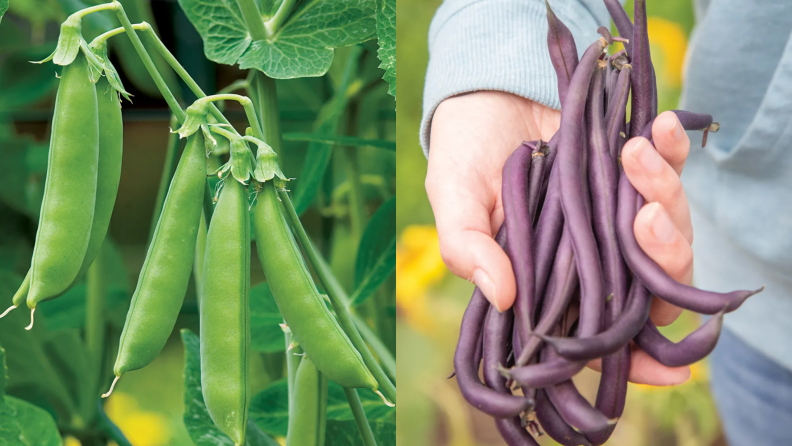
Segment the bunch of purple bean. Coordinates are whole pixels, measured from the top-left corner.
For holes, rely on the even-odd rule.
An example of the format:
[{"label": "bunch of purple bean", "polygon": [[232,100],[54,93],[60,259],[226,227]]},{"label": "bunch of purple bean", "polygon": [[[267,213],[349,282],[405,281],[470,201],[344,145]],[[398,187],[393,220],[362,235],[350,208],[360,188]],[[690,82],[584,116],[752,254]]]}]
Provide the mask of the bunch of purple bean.
[{"label": "bunch of purple bean", "polygon": [[[503,169],[504,224],[495,238],[509,255],[518,287],[514,308],[500,313],[475,289],[463,319],[454,359],[455,374],[462,394],[471,405],[495,418],[500,434],[509,445],[537,445],[534,436],[544,432],[562,445],[600,445],[607,441],[624,409],[631,358],[631,342],[661,364],[671,367],[687,365],[706,357],[713,349],[719,337],[723,314],[739,307],[745,299],[759,291],[709,292],[676,282],[642,251],[634,236],[633,222],[644,202],[619,166],[620,150],[628,137],[642,136],[651,140],[651,127],[657,112],[656,79],[650,56],[645,0],[634,0],[634,24],[617,0],[604,0],[621,37],[613,38],[605,27],[598,29],[602,37],[590,45],[579,60],[572,34],[548,7],[548,47],[558,80],[558,90],[562,106],[560,129],[549,141],[524,142],[508,159]],[[713,317],[679,343],[673,343],[662,335],[648,317],[653,295],[680,307]],[[570,379],[596,358],[602,358],[602,374],[594,407],[582,397]],[[707,132],[719,129],[711,116],[682,111],[675,112],[685,130],[703,130],[705,144]],[[607,57],[606,49],[615,40],[623,42],[625,49]],[[625,121],[629,93],[632,92],[630,122]],[[483,361],[483,384],[477,374]]]}]

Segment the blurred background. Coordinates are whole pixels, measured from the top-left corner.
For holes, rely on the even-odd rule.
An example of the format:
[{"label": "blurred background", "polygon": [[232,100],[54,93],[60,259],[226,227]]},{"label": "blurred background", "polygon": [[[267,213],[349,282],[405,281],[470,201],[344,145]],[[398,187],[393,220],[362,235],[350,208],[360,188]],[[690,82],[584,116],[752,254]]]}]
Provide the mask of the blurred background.
[{"label": "blurred background", "polygon": [[[441,0],[398,0],[399,25],[397,29],[400,91],[397,104],[397,194],[397,230],[399,234],[397,249],[397,334],[399,383],[402,390],[397,423],[397,444],[404,446],[492,446],[504,444],[489,417],[469,407],[459,393],[455,380],[445,379],[452,371],[452,361],[462,315],[473,288],[471,284],[452,275],[441,262],[432,213],[424,189],[426,161],[419,145],[418,135],[421,116],[424,78],[428,57],[427,36],[431,19]],[[625,412],[609,444],[621,446],[706,446],[725,445],[709,390],[707,363],[694,364],[692,380],[673,389],[630,384]],[[694,24],[693,10],[690,0],[648,0],[649,30],[653,62],[659,72],[659,111],[676,108],[682,82],[682,68],[689,36]],[[678,321],[662,330],[671,340],[678,341],[699,324],[698,316],[686,312]],[[598,374],[587,370],[574,379],[581,392],[592,401],[596,394]],[[542,438],[542,445],[556,444],[550,439]]]},{"label": "blurred background", "polygon": [[[36,65],[27,62],[44,59],[55,49],[60,23],[72,12],[106,0],[12,0],[0,27],[0,206],[0,304],[5,309],[29,267],[46,172],[49,134],[59,68],[51,63]],[[103,255],[107,265],[107,372],[111,369],[127,310],[147,248],[154,207],[169,140],[170,113],[127,38],[122,35],[110,41],[111,58],[133,100],[123,102],[124,150],[121,183]],[[66,446],[82,444],[67,432],[87,422],[53,404],[46,382],[60,381],[73,394],[76,377],[86,371],[76,366],[80,336],[85,318],[85,285],[81,283],[61,298],[48,302],[36,316],[36,327],[31,333],[23,330],[31,314],[24,308],[13,312],[0,323],[0,344],[6,351],[9,373],[8,394],[30,401],[53,414],[64,436]],[[375,211],[395,194],[395,153],[391,151],[361,146],[335,151],[316,201],[300,218],[345,289],[352,291],[360,233]],[[352,47],[337,49],[332,68],[325,76],[276,81],[282,132],[313,133],[352,56],[358,58],[345,108],[327,117],[339,118],[339,134],[391,141],[395,138],[395,105],[378,65],[376,40],[369,40],[353,51]],[[184,382],[184,350],[178,331],[184,327],[198,333],[198,311],[192,279],[178,322],[165,349],[150,366],[125,374],[103,406],[108,416],[135,446],[187,446],[193,444],[182,419],[185,411]],[[205,58],[202,39],[175,0],[120,0],[133,24],[145,20],[156,26],[161,39],[206,93],[211,95],[237,81],[244,81],[247,73],[234,66],[215,64]],[[264,346],[254,338],[252,361],[252,396],[284,376],[284,344],[279,314],[252,309],[253,325],[265,318],[276,329],[275,340]],[[390,351],[395,354],[395,278],[391,276],[375,295],[357,310],[370,324]],[[306,142],[285,140],[279,161],[287,178],[299,177],[308,146]],[[83,35],[87,41],[118,25],[110,13],[97,13],[83,19]],[[185,105],[196,98],[152,52],[172,91]],[[227,104],[225,114],[237,128],[244,129],[245,114],[236,104]],[[251,283],[253,287],[265,280],[253,248]],[[350,187],[345,171],[352,159],[360,183]],[[351,193],[361,206],[356,225],[351,224]],[[209,165],[216,167],[226,160],[214,156]],[[262,428],[283,444],[284,438]]]}]

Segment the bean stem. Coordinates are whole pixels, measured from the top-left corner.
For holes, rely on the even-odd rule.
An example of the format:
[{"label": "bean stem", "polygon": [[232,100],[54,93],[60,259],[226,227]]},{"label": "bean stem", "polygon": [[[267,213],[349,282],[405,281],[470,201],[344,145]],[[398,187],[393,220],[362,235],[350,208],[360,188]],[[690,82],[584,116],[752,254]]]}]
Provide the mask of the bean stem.
[{"label": "bean stem", "polygon": [[256,109],[259,113],[260,125],[262,129],[262,140],[268,144],[280,156],[282,152],[282,137],[280,129],[280,125],[279,106],[277,100],[277,93],[275,80],[265,75],[257,70],[253,70],[252,82],[249,91]]},{"label": "bean stem", "polygon": [[266,22],[264,24],[267,33],[267,37],[271,37],[280,30],[283,24],[289,16],[294,8],[296,0],[283,0],[278,9],[272,18]]},{"label": "bean stem", "polygon": [[376,446],[377,444],[372,430],[369,424],[356,388],[344,388],[344,392],[347,398],[359,431],[361,435],[364,446]]},{"label": "bean stem", "polygon": [[335,280],[327,264],[318,260],[318,255],[300,222],[297,214],[286,190],[278,189],[278,193],[281,200],[288,220],[298,239],[326,290],[328,294],[340,325],[349,337],[353,344],[360,353],[364,362],[379,384],[382,392],[389,401],[395,404],[396,400],[396,388],[374,358],[369,349],[352,320],[348,307],[348,302],[342,302],[340,295],[346,295]]},{"label": "bean stem", "polygon": [[85,334],[85,341],[91,362],[91,369],[94,380],[93,385],[86,387],[89,394],[85,396],[86,405],[85,410],[86,419],[93,419],[95,409],[90,402],[98,389],[102,384],[102,364],[104,349],[105,321],[104,317],[105,295],[102,266],[104,258],[101,249],[87,273],[86,311]]}]

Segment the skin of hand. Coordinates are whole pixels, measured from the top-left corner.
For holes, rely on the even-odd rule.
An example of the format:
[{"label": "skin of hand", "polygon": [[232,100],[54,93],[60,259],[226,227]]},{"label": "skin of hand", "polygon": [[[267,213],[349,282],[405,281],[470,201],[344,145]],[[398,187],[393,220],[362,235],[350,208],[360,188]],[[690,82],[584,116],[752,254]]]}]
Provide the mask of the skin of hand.
[{"label": "skin of hand", "polygon": [[[429,159],[425,186],[435,217],[442,259],[453,273],[476,284],[500,312],[511,307],[515,300],[516,287],[510,259],[493,239],[504,218],[501,196],[502,167],[509,156],[523,140],[549,140],[559,127],[560,112],[514,94],[494,91],[482,91],[455,96],[443,101],[434,113],[431,126]],[[687,284],[692,280],[692,228],[688,204],[680,178],[691,143],[673,112],[663,112],[656,118],[652,131],[655,148],[644,138],[633,138],[625,144],[622,153],[622,165],[630,181],[647,202],[637,214],[634,225],[635,236],[642,249],[674,279]],[[641,350],[633,348],[630,381],[654,385],[672,385],[684,382],[691,376],[688,367],[669,368],[658,363]],[[668,325],[680,315],[681,309],[654,297],[650,317],[658,326]],[[589,365],[596,370],[601,369],[598,359]]]}]

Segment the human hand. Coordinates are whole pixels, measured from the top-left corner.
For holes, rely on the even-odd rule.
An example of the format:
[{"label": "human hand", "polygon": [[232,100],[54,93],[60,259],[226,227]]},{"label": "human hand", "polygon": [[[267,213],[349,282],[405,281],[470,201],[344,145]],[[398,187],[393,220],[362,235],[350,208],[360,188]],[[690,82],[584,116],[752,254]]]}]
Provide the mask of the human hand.
[{"label": "human hand", "polygon": [[[509,93],[485,91],[449,98],[440,104],[433,117],[426,188],[435,217],[443,260],[453,273],[475,283],[494,306],[501,311],[511,307],[517,293],[511,262],[493,238],[504,219],[501,196],[501,176],[504,162],[523,140],[549,139],[558,128],[561,113],[527,99]],[[630,181],[648,202],[638,213],[633,226],[640,247],[673,278],[683,283],[690,283],[692,275],[692,229],[687,200],[679,178],[689,150],[689,139],[673,113],[667,112],[658,116],[653,127],[653,139],[656,150],[643,137],[628,141],[622,152],[622,164]],[[633,350],[630,378],[633,382],[660,385],[678,384],[690,378],[689,367],[669,368],[658,363],[640,350]],[[656,298],[652,302],[651,318],[658,326],[667,325],[679,316],[682,310]],[[589,365],[599,370],[599,360]]]}]

